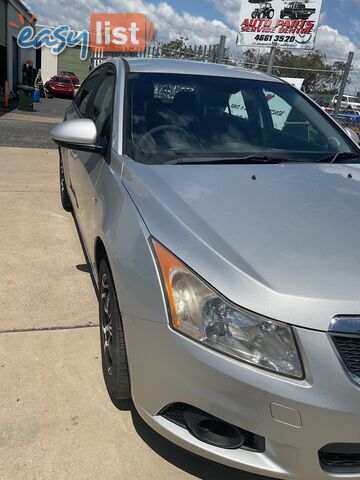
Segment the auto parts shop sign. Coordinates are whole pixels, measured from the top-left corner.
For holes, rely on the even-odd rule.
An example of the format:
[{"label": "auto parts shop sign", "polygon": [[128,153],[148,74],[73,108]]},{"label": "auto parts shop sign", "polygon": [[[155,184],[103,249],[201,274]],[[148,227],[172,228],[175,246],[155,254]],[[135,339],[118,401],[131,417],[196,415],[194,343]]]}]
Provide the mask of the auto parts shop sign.
[{"label": "auto parts shop sign", "polygon": [[315,45],[315,39],[321,11],[322,0],[305,0],[301,1],[275,0],[264,1],[260,0],[242,0],[240,10],[240,19],[238,31],[237,45],[259,47],[269,47],[274,45],[284,48],[292,48],[313,49]]}]

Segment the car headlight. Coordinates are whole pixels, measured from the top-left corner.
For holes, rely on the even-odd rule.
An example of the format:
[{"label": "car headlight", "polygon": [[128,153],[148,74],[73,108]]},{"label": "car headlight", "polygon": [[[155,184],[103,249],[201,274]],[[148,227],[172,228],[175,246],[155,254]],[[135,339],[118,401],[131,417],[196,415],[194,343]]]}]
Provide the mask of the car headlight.
[{"label": "car headlight", "polygon": [[171,324],[174,329],[195,340],[216,350],[261,368],[294,378],[303,378],[303,372],[293,332],[289,325],[260,316],[232,304],[208,285],[161,244],[153,239],[153,244],[161,271],[171,314]]}]

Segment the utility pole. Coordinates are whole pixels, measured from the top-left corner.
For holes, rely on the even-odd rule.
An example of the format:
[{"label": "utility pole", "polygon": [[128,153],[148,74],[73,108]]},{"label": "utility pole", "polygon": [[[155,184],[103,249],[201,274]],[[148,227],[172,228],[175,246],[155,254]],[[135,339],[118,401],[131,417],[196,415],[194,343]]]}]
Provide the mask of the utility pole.
[{"label": "utility pole", "polygon": [[219,64],[223,63],[225,50],[226,37],[225,35],[221,35],[220,40],[220,42],[218,46],[217,53],[216,63],[220,63]]},{"label": "utility pole", "polygon": [[348,79],[354,55],[354,52],[350,52],[348,56],[348,58],[344,71],[342,79],[340,88],[335,106],[334,118],[336,119],[338,116],[340,107],[341,107],[342,98],[344,94]]},{"label": "utility pole", "polygon": [[270,51],[270,53],[267,68],[267,72],[268,74],[272,74],[275,58],[276,50],[276,46],[274,45],[272,45]]}]

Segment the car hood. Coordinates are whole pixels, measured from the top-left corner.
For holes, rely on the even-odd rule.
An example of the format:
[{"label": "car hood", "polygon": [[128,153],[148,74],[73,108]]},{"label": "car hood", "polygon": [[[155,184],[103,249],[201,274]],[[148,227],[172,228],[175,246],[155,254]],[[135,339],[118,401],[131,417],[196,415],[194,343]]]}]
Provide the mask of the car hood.
[{"label": "car hood", "polygon": [[318,164],[240,165],[170,165],[148,166],[128,160],[123,167],[123,182],[151,233],[155,237],[225,296],[235,303],[269,317],[307,328],[328,330],[332,316],[342,314],[360,314],[360,165]]}]

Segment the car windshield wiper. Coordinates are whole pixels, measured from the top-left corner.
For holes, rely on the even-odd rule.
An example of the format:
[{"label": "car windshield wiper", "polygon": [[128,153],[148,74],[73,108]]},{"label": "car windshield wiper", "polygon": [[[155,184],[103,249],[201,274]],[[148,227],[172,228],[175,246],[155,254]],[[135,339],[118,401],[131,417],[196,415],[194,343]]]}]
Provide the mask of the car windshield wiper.
[{"label": "car windshield wiper", "polygon": [[338,152],[338,153],[327,156],[319,160],[318,159],[318,163],[336,163],[341,160],[346,160],[351,159],[360,158],[360,153],[352,152]]},{"label": "car windshield wiper", "polygon": [[262,155],[250,155],[243,157],[199,157],[182,157],[172,160],[165,162],[165,164],[179,165],[194,164],[237,164],[241,165],[250,164],[275,164],[293,161],[287,159]]}]

